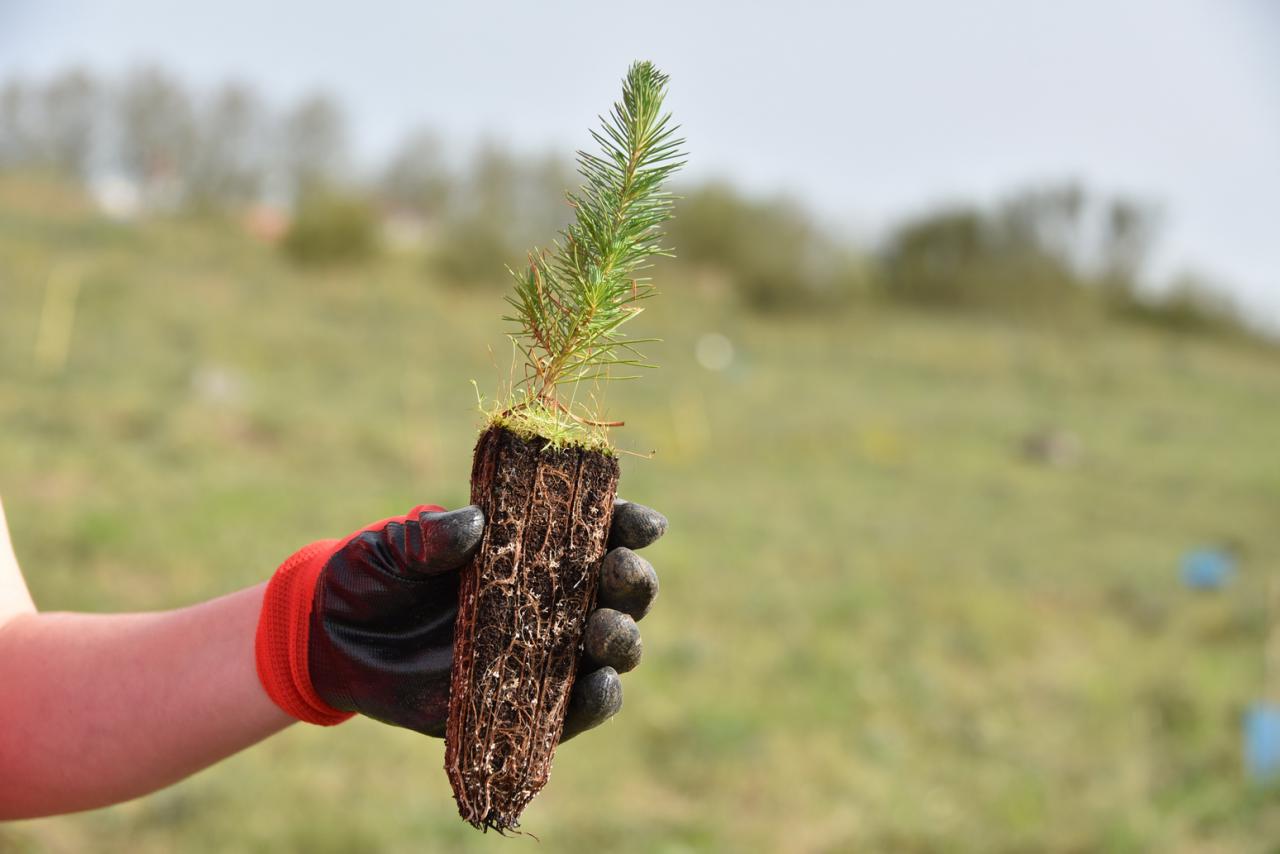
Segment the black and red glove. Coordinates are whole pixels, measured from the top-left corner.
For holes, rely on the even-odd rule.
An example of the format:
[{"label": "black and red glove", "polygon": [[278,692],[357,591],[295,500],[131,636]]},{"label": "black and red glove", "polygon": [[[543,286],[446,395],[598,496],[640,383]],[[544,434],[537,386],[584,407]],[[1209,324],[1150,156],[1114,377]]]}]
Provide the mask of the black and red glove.
[{"label": "black and red glove", "polygon": [[[256,638],[257,669],[264,688],[275,703],[298,720],[333,726],[356,713],[441,738],[445,730],[460,569],[469,561],[481,538],[485,518],[475,505],[448,512],[437,506],[421,505],[405,515],[376,522],[341,540],[324,540],[306,546],[284,561],[267,586]],[[658,591],[657,577],[649,563],[632,552],[653,542],[666,530],[666,518],[649,508],[620,500],[615,507],[609,550],[601,566],[598,609],[588,620],[583,668],[575,683],[561,740],[601,724],[621,708],[622,692],[618,674],[639,662],[641,642],[632,620],[644,616]]]}]

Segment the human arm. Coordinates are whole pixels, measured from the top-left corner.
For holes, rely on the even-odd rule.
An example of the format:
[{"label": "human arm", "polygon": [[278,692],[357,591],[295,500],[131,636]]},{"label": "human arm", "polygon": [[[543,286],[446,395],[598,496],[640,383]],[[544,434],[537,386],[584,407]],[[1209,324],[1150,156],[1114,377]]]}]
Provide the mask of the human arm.
[{"label": "human arm", "polygon": [[[261,634],[265,583],[188,608],[156,613],[106,615],[35,612],[0,523],[0,779],[0,820],[88,809],[132,798],[175,782],[286,727],[293,721],[264,690],[254,637]],[[313,670],[327,702],[359,709],[391,723],[434,733],[443,722],[444,707],[426,695],[443,675],[447,684],[458,568],[468,559],[478,527],[437,525],[441,518],[465,521],[473,508],[414,519],[417,552],[394,555],[388,567],[397,575],[416,569],[432,569],[431,596],[423,597],[385,586],[381,602],[359,572],[368,568],[376,579],[383,570],[348,559],[347,590],[357,603],[403,615],[406,600],[418,629],[431,623],[430,638],[412,630],[392,632],[381,640],[398,647],[404,667],[369,671],[367,641],[358,641],[340,654],[319,643],[303,671]],[[617,673],[602,665],[581,678],[566,726],[565,738],[598,724],[616,712],[622,698]],[[619,515],[614,534],[639,520],[651,524],[662,516],[637,505]],[[638,595],[646,610],[657,586],[649,566]],[[619,533],[621,544],[662,532]],[[619,548],[605,565],[632,566]],[[625,581],[613,587],[634,598],[636,585]]]},{"label": "human arm", "polygon": [[261,584],[216,599],[173,611],[131,614],[21,613],[0,627],[0,820],[90,809],[122,801],[165,787],[280,730],[295,721],[270,701],[258,680],[254,662],[254,634],[265,585]]}]

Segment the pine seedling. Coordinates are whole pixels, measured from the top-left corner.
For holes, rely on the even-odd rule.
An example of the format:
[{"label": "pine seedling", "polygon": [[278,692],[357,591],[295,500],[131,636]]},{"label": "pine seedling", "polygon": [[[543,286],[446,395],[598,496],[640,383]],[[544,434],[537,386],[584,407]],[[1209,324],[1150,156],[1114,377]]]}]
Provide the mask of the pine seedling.
[{"label": "pine seedling", "polygon": [[576,162],[584,185],[567,197],[577,216],[547,251],[533,250],[526,268],[512,272],[516,288],[506,299],[514,311],[503,318],[517,327],[509,336],[524,358],[523,371],[498,419],[517,433],[551,439],[555,445],[571,443],[607,448],[607,429],[623,423],[603,420],[599,395],[577,393],[581,383],[636,378],[631,369],[652,367],[637,347],[655,340],[630,337],[624,327],[644,309],[640,304],[656,293],[652,280],[645,273],[655,257],[672,255],[663,245],[662,225],[670,218],[674,196],[663,187],[668,178],[683,165],[682,140],[663,105],[668,78],[647,61],[632,64],[624,83],[622,99],[591,135],[601,148],[598,154],[579,151]]},{"label": "pine seedling", "polygon": [[444,764],[462,817],[477,827],[505,831],[517,826],[521,811],[547,782],[583,656],[583,631],[595,602],[600,562],[607,548],[621,466],[608,445],[608,429],[621,423],[604,420],[600,396],[580,387],[626,376],[647,364],[638,347],[647,340],[629,336],[626,327],[655,289],[644,272],[655,256],[663,255],[661,226],[671,215],[672,198],[662,184],[681,164],[680,145],[669,116],[661,111],[667,78],[646,61],[632,65],[624,81],[623,96],[593,135],[602,151],[577,155],[583,185],[568,197],[577,217],[547,252],[532,252],[527,267],[514,275],[510,336],[523,359],[523,375],[483,429],[473,456],[471,499],[487,521],[473,560],[460,574]]}]

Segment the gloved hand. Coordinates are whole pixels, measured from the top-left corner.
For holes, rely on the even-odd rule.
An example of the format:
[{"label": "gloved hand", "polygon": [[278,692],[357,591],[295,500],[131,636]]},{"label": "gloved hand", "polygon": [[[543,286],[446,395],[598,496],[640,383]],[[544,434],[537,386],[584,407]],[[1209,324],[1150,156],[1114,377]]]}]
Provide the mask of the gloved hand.
[{"label": "gloved hand", "polygon": [[[268,694],[283,710],[302,720],[323,725],[337,724],[357,713],[440,738],[445,732],[460,569],[467,564],[480,541],[485,521],[475,505],[448,512],[426,504],[402,516],[376,522],[342,540],[319,541],[301,549],[282,564],[267,587],[256,639],[257,671]],[[652,565],[631,551],[649,545],[665,532],[667,521],[658,511],[620,500],[615,505],[608,551],[601,565],[597,610],[590,615],[584,638],[586,654],[572,693],[561,741],[602,723],[622,707],[620,673],[632,669],[640,660],[641,642],[634,620],[644,617],[659,589]]]}]

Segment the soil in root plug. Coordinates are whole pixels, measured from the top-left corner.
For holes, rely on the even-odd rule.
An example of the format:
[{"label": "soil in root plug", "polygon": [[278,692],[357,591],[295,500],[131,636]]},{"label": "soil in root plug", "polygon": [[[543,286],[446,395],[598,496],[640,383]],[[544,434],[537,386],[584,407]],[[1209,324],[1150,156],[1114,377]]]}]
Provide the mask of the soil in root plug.
[{"label": "soil in root plug", "polygon": [[619,473],[617,459],[604,453],[577,447],[553,450],[544,439],[525,439],[494,425],[481,434],[473,460],[471,499],[486,514],[485,532],[474,561],[461,575],[444,764],[462,817],[477,827],[504,830],[516,827],[522,810],[547,782],[581,654],[582,634],[596,595],[597,567],[605,552]]}]

